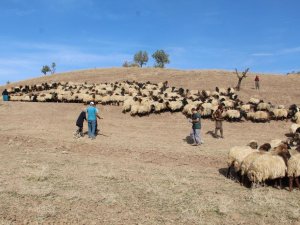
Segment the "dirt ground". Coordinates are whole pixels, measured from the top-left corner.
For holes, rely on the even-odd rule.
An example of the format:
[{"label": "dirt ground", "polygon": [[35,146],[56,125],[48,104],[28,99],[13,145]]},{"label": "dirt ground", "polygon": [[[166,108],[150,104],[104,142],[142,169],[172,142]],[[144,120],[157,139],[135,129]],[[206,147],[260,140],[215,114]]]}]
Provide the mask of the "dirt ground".
[{"label": "dirt ground", "polygon": [[[190,131],[190,125],[185,117],[180,113],[167,113],[140,118],[121,113],[121,107],[113,106],[98,106],[104,119],[100,121],[100,134],[94,141],[85,137],[75,140],[72,135],[76,129],[75,122],[80,111],[85,107],[81,104],[43,103],[0,102],[0,224],[146,224],[248,224],[300,224],[300,190],[290,192],[269,187],[250,189],[241,186],[236,182],[225,177],[226,159],[229,148],[235,145],[244,145],[255,138],[260,144],[276,138],[284,139],[292,122],[276,122],[257,124],[248,122],[234,123],[224,123],[225,139],[214,139],[209,132],[213,130],[214,124],[211,120],[202,120],[203,128],[201,134],[205,143],[199,147],[190,146],[185,140]],[[252,89],[253,84],[249,81],[245,82],[241,95],[246,98],[253,95],[264,96],[269,99],[285,104],[299,102],[299,77],[289,77],[265,76],[268,83],[259,93]],[[167,80],[172,84],[191,88],[195,87],[194,78],[202,84],[203,77],[196,74],[191,76],[170,71],[169,77],[156,79],[149,75],[144,75],[138,79],[158,81]],[[228,75],[224,80],[221,74],[213,74],[213,81],[209,80],[206,87],[221,86],[226,87],[235,82],[233,75]],[[77,76],[76,75],[56,75],[55,79],[77,79],[93,81],[90,74]],[[112,76],[111,81],[133,78],[127,73],[125,78],[120,75]],[[108,81],[108,76],[99,74],[94,81]]]}]

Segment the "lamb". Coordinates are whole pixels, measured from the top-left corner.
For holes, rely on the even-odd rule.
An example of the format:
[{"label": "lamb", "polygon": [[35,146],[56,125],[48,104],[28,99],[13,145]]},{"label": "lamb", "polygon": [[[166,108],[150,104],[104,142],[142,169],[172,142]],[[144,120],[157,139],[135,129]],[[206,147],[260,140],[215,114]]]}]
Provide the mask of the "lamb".
[{"label": "lamb", "polygon": [[287,145],[283,144],[281,144],[281,145],[275,148],[272,152],[263,154],[259,157],[255,159],[255,160],[251,165],[248,171],[247,175],[249,179],[252,183],[264,183],[265,181],[271,179],[269,180],[279,179],[280,185],[281,187],[281,179],[286,176],[287,168],[287,164],[288,160],[291,156],[287,148]]},{"label": "lamb", "polygon": [[291,157],[288,161],[287,168],[287,174],[289,178],[289,191],[292,191],[293,187],[293,180],[295,180],[298,188],[300,189],[299,177],[300,175],[300,146],[299,146],[294,150],[290,151],[291,155]]}]

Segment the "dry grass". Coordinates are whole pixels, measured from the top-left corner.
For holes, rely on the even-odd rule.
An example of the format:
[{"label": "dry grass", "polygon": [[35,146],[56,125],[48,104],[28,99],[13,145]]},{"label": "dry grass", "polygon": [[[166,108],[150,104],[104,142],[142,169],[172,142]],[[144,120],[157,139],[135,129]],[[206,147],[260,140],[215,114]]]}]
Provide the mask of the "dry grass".
[{"label": "dry grass", "polygon": [[[213,129],[214,123],[204,119],[202,135],[206,144],[198,148],[190,146],[184,141],[190,130],[189,124],[181,113],[156,115],[143,118],[135,118],[122,114],[120,107],[100,106],[101,114],[105,119],[101,121],[101,134],[94,142],[87,138],[73,139],[72,135],[75,130],[75,121],[82,107],[82,104],[26,103],[0,102],[1,125],[0,130],[0,224],[159,224],[299,224],[300,210],[300,193],[297,189],[290,193],[286,190],[279,190],[269,187],[250,190],[224,177],[225,161],[229,146],[246,144],[250,139],[255,139],[262,143],[274,138],[284,138],[291,122],[273,122],[265,124],[243,123],[224,123],[225,140],[214,140],[207,132]],[[228,72],[216,71],[186,71],[143,69],[115,69],[111,70],[83,71],[67,74],[60,74],[42,79],[46,80],[55,79],[79,81],[99,82],[129,79],[159,81],[168,80],[171,85],[195,88],[219,86],[223,87],[232,86],[236,81],[234,75]],[[252,74],[243,85],[242,98],[257,95],[276,102],[287,104],[299,100],[299,93],[296,88],[299,84],[299,77],[262,76],[262,89],[259,93],[252,89]]]}]

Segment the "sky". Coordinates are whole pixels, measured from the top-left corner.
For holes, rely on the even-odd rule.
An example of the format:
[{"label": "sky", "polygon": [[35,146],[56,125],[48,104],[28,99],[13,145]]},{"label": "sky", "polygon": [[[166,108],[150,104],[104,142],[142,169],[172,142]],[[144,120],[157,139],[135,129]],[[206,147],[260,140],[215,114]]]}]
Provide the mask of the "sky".
[{"label": "sky", "polygon": [[[61,72],[91,68],[121,67],[124,61],[132,61],[134,54],[140,50],[147,51],[150,57],[157,49],[164,49],[170,56],[170,63],[166,68],[187,69],[210,69],[243,70],[248,67],[254,72],[275,73],[285,74],[292,71],[300,71],[300,0],[295,0],[0,0],[0,84],[41,76],[41,69],[43,65],[50,65],[54,61],[57,66],[57,72]],[[146,66],[150,67],[154,65],[153,59],[151,58]]]}]

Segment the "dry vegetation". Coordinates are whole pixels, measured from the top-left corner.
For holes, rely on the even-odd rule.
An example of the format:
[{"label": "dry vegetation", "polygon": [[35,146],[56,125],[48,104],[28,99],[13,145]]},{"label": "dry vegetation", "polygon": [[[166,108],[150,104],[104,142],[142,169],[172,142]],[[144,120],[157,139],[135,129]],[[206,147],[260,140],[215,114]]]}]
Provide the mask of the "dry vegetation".
[{"label": "dry vegetation", "polygon": [[[233,181],[225,178],[226,159],[228,150],[231,146],[247,144],[249,140],[254,139],[261,143],[277,138],[284,139],[292,122],[273,122],[265,124],[256,124],[249,122],[224,124],[225,140],[215,139],[207,132],[213,130],[214,123],[204,119],[202,134],[205,144],[200,147],[194,147],[187,144],[185,140],[190,130],[190,125],[181,113],[167,113],[141,118],[134,118],[122,113],[118,106],[100,106],[101,114],[105,119],[100,121],[101,135],[92,141],[85,137],[81,139],[72,139],[75,128],[75,121],[83,105],[79,104],[0,102],[0,115],[2,119],[0,129],[0,224],[173,224],[299,224],[300,212],[300,190],[295,190],[291,193],[270,187],[251,190],[241,186]],[[212,89],[216,86],[222,87],[235,86],[237,77],[233,72],[215,71],[188,71],[128,68],[117,69],[95,70],[81,71],[44,77],[20,83],[24,84],[51,81],[109,82],[128,79],[132,80],[157,82],[168,80],[170,85],[194,89]],[[300,104],[300,76],[261,76],[261,91],[254,91],[254,73],[243,81],[241,94],[242,99],[248,99],[256,96],[276,104]]]}]

